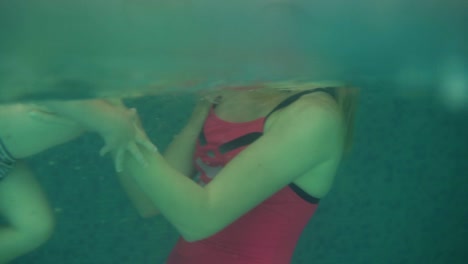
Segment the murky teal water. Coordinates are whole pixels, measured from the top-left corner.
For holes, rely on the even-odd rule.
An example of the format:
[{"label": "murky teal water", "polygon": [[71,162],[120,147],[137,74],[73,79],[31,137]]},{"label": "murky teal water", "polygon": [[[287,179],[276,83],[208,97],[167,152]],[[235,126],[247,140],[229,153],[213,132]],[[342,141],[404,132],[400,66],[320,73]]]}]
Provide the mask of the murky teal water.
[{"label": "murky teal water", "polygon": [[[390,89],[362,92],[356,130],[355,147],[351,156],[344,162],[332,192],[322,202],[317,213],[307,227],[298,245],[293,263],[339,264],[344,263],[377,263],[388,264],[399,263],[464,264],[467,259],[468,210],[466,206],[468,181],[468,133],[467,112],[454,112],[449,110],[438,101],[427,97],[410,98],[394,96]],[[57,229],[51,240],[38,250],[18,260],[15,264],[29,263],[46,264],[65,263],[69,264],[162,263],[176,240],[178,234],[162,217],[150,220],[139,219],[117,183],[110,160],[98,158],[98,146],[102,143],[97,136],[89,135],[74,142],[49,151],[32,159],[31,163],[48,193],[57,217]],[[172,136],[186,120],[193,98],[187,94],[140,99],[130,103],[139,107],[146,129],[161,149],[165,148]]]},{"label": "murky teal water", "polygon": [[468,74],[467,3],[463,0],[403,0],[383,1],[359,0],[352,1],[338,0],[247,0],[227,1],[205,0],[196,1],[184,0],[84,0],[78,1],[64,0],[20,1],[0,1],[0,101],[23,100],[43,98],[78,98],[115,95],[132,95],[140,93],[161,93],[173,89],[195,90],[235,83],[240,84],[290,79],[341,80],[361,86],[375,87],[384,82],[410,89],[431,88]]},{"label": "murky teal water", "polygon": [[[164,149],[186,120],[194,102],[192,91],[230,84],[300,78],[325,80],[341,79],[362,87],[356,130],[354,152],[343,163],[332,192],[325,198],[302,236],[292,263],[343,264],[467,264],[468,224],[468,112],[466,15],[467,1],[456,0],[444,1],[293,1],[241,0],[224,5],[217,1],[130,1],[32,1],[0,1],[0,101],[58,98],[66,99],[113,95],[158,94],[158,96],[127,100],[129,104],[137,106],[146,129],[160,149]],[[49,242],[34,252],[16,260],[13,264],[131,264],[162,263],[177,239],[177,233],[163,217],[147,220],[139,219],[117,182],[110,160],[99,158],[98,151],[102,141],[95,135],[86,135],[71,143],[55,148],[29,160],[48,194],[57,219],[56,231]]]}]

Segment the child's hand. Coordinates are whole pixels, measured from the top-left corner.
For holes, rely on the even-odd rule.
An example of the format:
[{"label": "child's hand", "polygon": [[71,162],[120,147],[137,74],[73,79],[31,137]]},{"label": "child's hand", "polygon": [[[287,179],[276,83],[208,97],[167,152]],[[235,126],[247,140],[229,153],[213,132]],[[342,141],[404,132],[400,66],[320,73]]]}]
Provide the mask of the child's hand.
[{"label": "child's hand", "polygon": [[135,109],[128,109],[123,105],[112,104],[114,105],[117,119],[112,118],[106,121],[105,130],[100,132],[105,141],[105,146],[100,151],[101,157],[109,152],[113,152],[114,154],[116,170],[121,173],[126,153],[129,153],[139,162],[146,167],[146,161],[139,147],[143,147],[152,152],[156,152],[157,149],[146,136],[140,126],[140,121]]}]

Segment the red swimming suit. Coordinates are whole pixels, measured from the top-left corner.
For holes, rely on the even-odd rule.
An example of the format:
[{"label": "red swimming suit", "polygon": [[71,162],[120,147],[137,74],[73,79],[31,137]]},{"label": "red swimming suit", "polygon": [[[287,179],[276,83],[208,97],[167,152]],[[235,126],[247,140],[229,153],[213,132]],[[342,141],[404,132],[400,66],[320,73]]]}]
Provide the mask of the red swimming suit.
[{"label": "red swimming suit", "polygon": [[[294,184],[290,184],[279,191],[219,232],[205,239],[193,242],[187,242],[181,237],[168,258],[167,264],[285,264],[290,263],[295,247],[302,231],[316,210],[319,200],[307,194]],[[195,165],[198,172],[196,179],[201,186],[208,184],[225,165],[251,143],[263,134],[264,124],[269,115],[249,122],[237,123],[228,122],[221,119],[216,115],[212,107],[198,139],[194,156]],[[271,113],[290,104],[306,93],[333,90],[324,88],[307,91],[289,97],[274,109]]]}]

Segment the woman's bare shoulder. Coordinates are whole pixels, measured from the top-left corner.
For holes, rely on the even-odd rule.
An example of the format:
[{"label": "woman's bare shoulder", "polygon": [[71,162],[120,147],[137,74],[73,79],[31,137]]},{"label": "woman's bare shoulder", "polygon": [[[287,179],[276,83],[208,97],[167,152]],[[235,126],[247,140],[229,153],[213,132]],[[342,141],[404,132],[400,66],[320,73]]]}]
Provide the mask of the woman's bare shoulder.
[{"label": "woman's bare shoulder", "polygon": [[343,129],[342,124],[342,117],[340,109],[334,98],[324,93],[313,93],[304,95],[292,104],[272,115],[272,122],[267,123],[267,128],[271,127],[275,123],[281,126],[285,126],[301,128],[309,127],[309,129],[318,129],[339,130]]}]

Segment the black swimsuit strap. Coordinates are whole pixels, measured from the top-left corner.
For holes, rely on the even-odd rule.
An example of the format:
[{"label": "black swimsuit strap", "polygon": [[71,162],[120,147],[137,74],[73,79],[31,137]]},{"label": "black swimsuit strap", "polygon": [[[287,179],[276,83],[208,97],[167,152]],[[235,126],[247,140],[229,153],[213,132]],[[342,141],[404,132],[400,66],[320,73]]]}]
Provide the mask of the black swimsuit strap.
[{"label": "black swimsuit strap", "polygon": [[[221,145],[218,149],[220,153],[224,154],[240,147],[247,146],[254,142],[263,135],[263,132],[252,132],[244,135],[240,137],[225,143]],[[335,89],[326,87],[328,88],[320,88],[309,90],[304,91],[293,95],[289,97],[284,100],[273,109],[265,118],[265,122],[270,115],[276,111],[285,107],[291,104],[297,100],[303,95],[312,93],[317,92],[323,92],[327,93],[331,96],[336,100],[337,98],[336,94]],[[299,196],[304,200],[312,204],[316,204],[319,203],[320,199],[312,196],[307,193],[294,183],[288,185],[291,190]],[[207,142],[204,133],[203,127],[199,135],[199,141],[201,145],[205,145]],[[211,107],[215,108],[216,104]]]},{"label": "black swimsuit strap", "polygon": [[7,149],[2,140],[0,138],[0,180],[6,177],[8,174],[13,168],[15,164],[16,160]]},{"label": "black swimsuit strap", "polygon": [[[219,149],[220,153],[226,153],[240,147],[249,145],[255,141],[263,135],[263,131],[261,132],[254,132],[248,133],[240,137],[225,143],[220,146]],[[297,100],[304,95],[316,92],[326,92],[336,100],[336,96],[334,88],[318,88],[316,89],[306,90],[288,97],[279,104],[265,117],[264,122],[266,122],[267,118],[273,113],[278,110],[288,106]],[[207,141],[204,134],[204,130],[202,129],[199,135],[199,141],[201,145],[206,145]],[[216,107],[216,104],[211,107]]]},{"label": "black swimsuit strap", "polygon": [[293,95],[289,97],[284,100],[274,108],[271,112],[266,115],[265,119],[265,123],[266,121],[270,115],[279,110],[283,108],[288,106],[300,98],[304,95],[316,92],[323,92],[327,93],[331,96],[336,100],[336,94],[335,90],[331,87],[326,87],[328,88],[319,88],[303,91],[299,93]]}]

